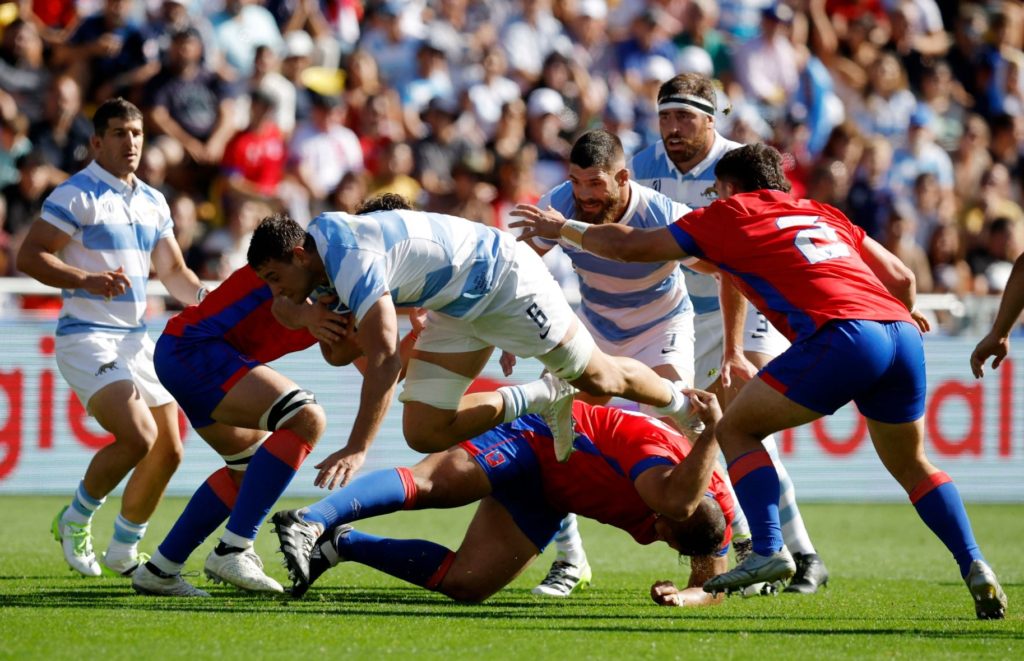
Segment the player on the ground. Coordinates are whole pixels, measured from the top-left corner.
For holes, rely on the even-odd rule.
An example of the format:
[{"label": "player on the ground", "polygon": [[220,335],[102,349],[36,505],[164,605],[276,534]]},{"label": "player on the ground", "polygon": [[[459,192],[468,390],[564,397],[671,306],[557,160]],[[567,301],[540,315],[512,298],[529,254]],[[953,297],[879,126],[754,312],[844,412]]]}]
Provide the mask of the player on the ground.
[{"label": "player on the ground", "polygon": [[137,107],[119,97],[103,103],[93,116],[94,132],[91,142],[96,160],[56,188],[44,202],[40,218],[33,223],[17,256],[17,269],[41,282],[62,289],[63,303],[56,330],[56,359],[59,370],[86,409],[115,440],[94,455],[72,500],[54,519],[52,529],[71,568],[85,576],[99,576],[102,571],[92,546],[91,520],[110,492],[131,472],[115,524],[113,537],[100,562],[116,574],[130,575],[145,556],[136,549],[168,482],[180,462],[183,449],[177,424],[177,407],[169,393],[160,385],[153,367],[153,343],[145,332],[146,287],[152,266],[172,296],[185,304],[197,302],[206,292],[197,276],[186,267],[174,234],[169,208],[162,194],[135,177],[143,146],[143,115]]},{"label": "player on the ground", "polygon": [[[287,216],[271,216],[256,227],[247,259],[276,294],[300,303],[318,286],[330,287],[353,315],[371,379],[364,379],[357,413],[350,436],[350,447],[364,447],[375,435],[392,400],[400,369],[397,350],[396,307],[420,307],[429,310],[426,328],[415,345],[402,393],[404,434],[410,447],[421,452],[441,451],[494,426],[529,413],[542,413],[553,427],[558,455],[564,461],[573,450],[571,404],[576,386],[594,395],[617,395],[657,407],[658,414],[675,418],[683,425],[689,418],[688,401],[675,387],[638,361],[605,355],[581,325],[539,256],[509,234],[458,217],[408,210],[393,210],[360,215],[327,212],[314,219],[306,232]],[[551,373],[532,383],[465,395],[468,385],[480,372],[495,346],[522,357],[536,357]]]},{"label": "player on the ground", "polygon": [[[272,517],[294,582],[293,596],[301,596],[326,569],[340,561],[356,561],[460,601],[482,602],[519,575],[553,538],[567,510],[623,529],[642,545],[664,540],[676,551],[691,556],[691,575],[685,589],[668,582],[657,582],[650,593],[660,605],[709,605],[720,600],[700,589],[703,582],[726,569],[733,499],[723,476],[716,471],[718,450],[714,438],[715,423],[721,414],[714,394],[687,390],[706,428],[693,444],[673,429],[646,415],[576,402],[573,406],[580,450],[563,463],[556,460],[551,440],[552,432],[536,414],[497,427],[445,452],[431,455],[415,466],[374,472],[304,509],[278,512]],[[430,541],[380,538],[351,529],[349,522],[405,509],[448,508],[479,501],[480,505],[457,552]]]},{"label": "player on the ground", "polygon": [[778,152],[759,143],[734,150],[721,158],[715,169],[719,201],[685,216],[668,229],[636,230],[615,225],[596,226],[539,216],[516,223],[525,227],[524,236],[562,237],[593,253],[629,261],[660,261],[694,256],[714,264],[793,341],[793,345],[745,384],[718,426],[717,435],[728,462],[730,478],[753,531],[753,554],[732,570],[709,581],[703,588],[711,592],[735,590],[759,581],[773,581],[793,575],[795,564],[782,542],[778,508],[779,480],[775,467],[760,441],[767,434],[811,422],[854,400],[864,417],[880,460],[908,494],[920,517],[952,553],[975,603],[978,618],[1004,618],[1007,601],[995,575],[982,556],[961,499],[950,477],[926,460],[923,439],[923,418],[926,386],[922,330],[928,330],[928,320],[914,309],[915,285],[911,270],[831,206],[790,197]]},{"label": "player on the ground", "polygon": [[[715,117],[718,98],[713,82],[702,74],[689,73],[676,76],[663,84],[658,93],[659,127],[662,139],[635,155],[629,165],[635,179],[694,209],[705,207],[714,200],[714,168],[721,156],[742,145],[724,138],[717,130]],[[719,282],[714,276],[694,271],[683,266],[686,283],[695,311],[695,386],[718,393],[727,409],[735,392],[731,382],[748,378],[789,346],[788,340],[753,306],[743,305],[738,292],[727,281],[723,287],[724,307],[719,304]],[[782,491],[779,504],[785,542],[797,561],[797,571],[785,591],[811,594],[828,581],[828,571],[818,555],[807,531],[797,504],[794,485],[780,459],[775,439],[769,435],[763,442],[778,470]],[[737,511],[734,548],[749,551],[749,528],[742,513]],[[729,323],[723,322],[723,315],[729,316]]]},{"label": "player on the ground", "polygon": [[977,344],[970,358],[972,372],[976,378],[982,378],[984,374],[984,366],[989,357],[993,357],[992,368],[996,370],[1009,353],[1010,346],[1009,337],[1024,309],[1024,254],[1016,259],[1002,296],[997,315],[988,334]]},{"label": "player on the ground", "polygon": [[[629,265],[588,254],[564,243],[560,246],[570,259],[580,280],[581,303],[578,314],[600,349],[609,355],[635,358],[667,380],[691,388],[694,382],[694,343],[693,312],[678,261]],[[666,227],[691,210],[658,192],[631,181],[620,140],[613,134],[600,129],[587,132],[575,142],[570,154],[569,179],[542,196],[537,207],[554,209],[564,216],[595,224],[614,223],[643,228]],[[573,513],[568,515],[555,538],[557,556],[544,580],[534,590],[535,594],[564,597],[587,585],[593,577]],[[554,247],[558,242],[539,239],[531,244],[541,256]],[[585,401],[606,404],[607,397]]]}]

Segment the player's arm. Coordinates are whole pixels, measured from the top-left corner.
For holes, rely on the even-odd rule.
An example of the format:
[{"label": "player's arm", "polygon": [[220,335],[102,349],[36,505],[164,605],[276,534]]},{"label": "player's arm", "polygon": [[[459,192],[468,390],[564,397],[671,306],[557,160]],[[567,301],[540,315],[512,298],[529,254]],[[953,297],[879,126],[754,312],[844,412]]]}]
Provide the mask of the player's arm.
[{"label": "player's arm", "polygon": [[733,385],[733,376],[745,382],[757,374],[757,370],[744,354],[744,339],[743,334],[747,312],[747,301],[728,275],[719,273],[719,289],[720,309],[723,319],[724,334],[721,373],[722,386],[729,388]]},{"label": "player's arm", "polygon": [[653,511],[679,521],[685,520],[691,516],[705,494],[717,461],[719,448],[715,435],[716,424],[723,414],[715,395],[706,391],[683,389],[690,398],[691,404],[706,426],[683,461],[673,466],[662,464],[652,466],[636,477],[633,484],[641,498]]},{"label": "player's arm", "polygon": [[121,270],[93,273],[66,264],[56,255],[71,241],[71,236],[50,223],[37,218],[28,231],[16,258],[16,266],[18,270],[48,286],[64,289],[81,289],[93,294],[111,298],[123,294],[131,285],[130,279]]},{"label": "player's arm", "polygon": [[727,571],[728,567],[728,561],[726,556],[695,556],[689,559],[691,569],[686,588],[680,589],[671,581],[658,581],[651,586],[651,596],[655,603],[665,606],[684,606],[688,607],[716,605],[724,600],[724,594],[713,595],[704,591],[702,587],[705,582],[718,575]]},{"label": "player's arm", "polygon": [[385,293],[367,311],[359,324],[357,336],[359,345],[366,357],[366,372],[369,376],[363,379],[358,410],[346,446],[315,466],[321,470],[314,482],[315,486],[333,488],[340,483],[345,483],[358,469],[365,459],[365,455],[377,434],[393,398],[394,392],[401,370],[401,363],[398,350],[398,330],[397,315],[389,294]]},{"label": "player's arm", "polygon": [[689,256],[679,245],[668,228],[639,229],[617,224],[590,225],[579,221],[569,221],[556,210],[550,208],[543,210],[533,205],[519,204],[510,214],[520,219],[509,224],[509,228],[523,228],[518,240],[528,240],[538,237],[556,241],[560,238],[589,252],[610,259],[626,262],[657,262],[681,259]]},{"label": "player's arm", "polygon": [[925,316],[917,311],[915,304],[916,296],[916,284],[914,275],[911,269],[902,262],[899,258],[876,241],[866,236],[861,245],[861,257],[890,293],[902,302],[907,308],[916,322],[923,332],[930,330],[930,324]]},{"label": "player's arm", "polygon": [[186,265],[177,240],[171,235],[158,241],[153,251],[153,265],[160,280],[171,295],[181,303],[185,305],[196,304],[206,293],[206,289],[197,275]]},{"label": "player's arm", "polygon": [[994,357],[992,364],[993,369],[997,368],[1009,352],[1009,335],[1024,309],[1024,255],[1020,255],[1016,260],[1006,285],[995,320],[987,335],[977,344],[970,358],[972,372],[977,379],[984,375],[984,364],[989,357]]}]

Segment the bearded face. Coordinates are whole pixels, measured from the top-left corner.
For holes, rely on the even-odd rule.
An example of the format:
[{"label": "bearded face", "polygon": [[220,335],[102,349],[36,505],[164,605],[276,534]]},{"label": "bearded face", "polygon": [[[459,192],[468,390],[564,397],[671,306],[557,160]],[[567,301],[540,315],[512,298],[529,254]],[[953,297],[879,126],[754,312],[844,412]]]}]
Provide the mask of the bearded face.
[{"label": "bearded face", "polygon": [[619,205],[620,197],[616,186],[611,186],[602,191],[590,186],[586,191],[584,196],[579,195],[574,188],[574,199],[577,219],[592,224],[601,224],[607,222],[614,222],[619,214]]},{"label": "bearded face", "polygon": [[709,126],[712,120],[705,114],[687,109],[674,109],[659,111],[659,127],[666,152],[673,163],[678,166],[691,162],[708,149],[711,132]]}]

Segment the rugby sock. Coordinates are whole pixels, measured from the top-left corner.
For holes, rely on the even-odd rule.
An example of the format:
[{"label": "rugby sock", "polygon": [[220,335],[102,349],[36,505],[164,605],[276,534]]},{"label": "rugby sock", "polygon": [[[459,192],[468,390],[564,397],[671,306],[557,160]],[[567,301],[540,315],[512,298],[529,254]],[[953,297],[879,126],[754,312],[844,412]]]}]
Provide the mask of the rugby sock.
[{"label": "rugby sock", "polygon": [[62,517],[62,521],[66,523],[74,523],[82,525],[88,524],[91,520],[94,514],[102,505],[105,501],[105,498],[96,499],[89,495],[84,486],[84,480],[79,485],[69,507],[65,511]]},{"label": "rugby sock", "polygon": [[779,519],[778,503],[780,488],[778,475],[768,453],[762,449],[749,452],[740,456],[728,465],[728,471],[736,493],[750,525],[754,552],[767,557],[780,550],[783,544],[781,527]]},{"label": "rugby sock", "polygon": [[230,546],[244,549],[251,547],[260,526],[270,509],[283,493],[312,448],[302,437],[287,429],[280,429],[271,434],[256,453],[251,458],[234,507],[231,512],[226,531],[221,541]]},{"label": "rugby sock", "polygon": [[340,556],[346,560],[355,561],[416,585],[434,590],[439,586],[454,560],[455,554],[446,547],[424,540],[403,540],[379,537],[354,530],[348,530],[339,535],[334,542]]},{"label": "rugby sock", "polygon": [[557,559],[581,568],[586,562],[586,555],[578,528],[576,516],[571,513],[561,521],[559,532],[555,536]]},{"label": "rugby sock", "polygon": [[815,550],[805,526],[796,499],[794,485],[779,456],[776,442],[772,436],[768,436],[762,443],[771,457],[780,482],[779,515],[782,526],[783,541],[792,553],[807,554],[816,554]]},{"label": "rugby sock", "polygon": [[[194,550],[227,519],[234,505],[240,489],[232,478],[228,468],[224,467],[214,472],[196,491],[151,560],[157,567],[168,573],[176,573]],[[176,564],[177,568],[169,568],[163,564],[157,564],[158,556]]]},{"label": "rugby sock", "polygon": [[123,517],[120,513],[115,521],[113,536],[108,546],[105,558],[108,563],[121,558],[131,558],[137,555],[137,545],[144,535],[148,526],[148,522],[136,524]]},{"label": "rugby sock", "polygon": [[958,489],[946,473],[940,471],[929,476],[923,480],[910,492],[909,496],[920,517],[952,553],[959,567],[962,576],[967,576],[972,560],[984,560],[976,541]]},{"label": "rugby sock", "polygon": [[503,422],[510,422],[528,413],[537,412],[554,400],[557,396],[548,380],[542,378],[528,383],[512,386],[503,386],[497,389],[503,400]]},{"label": "rugby sock", "polygon": [[412,509],[415,503],[417,492],[415,482],[411,470],[402,467],[397,469],[380,470],[359,477],[346,486],[328,494],[325,498],[301,511],[302,518],[308,522],[317,523],[328,529],[336,525],[380,515],[404,509]]}]

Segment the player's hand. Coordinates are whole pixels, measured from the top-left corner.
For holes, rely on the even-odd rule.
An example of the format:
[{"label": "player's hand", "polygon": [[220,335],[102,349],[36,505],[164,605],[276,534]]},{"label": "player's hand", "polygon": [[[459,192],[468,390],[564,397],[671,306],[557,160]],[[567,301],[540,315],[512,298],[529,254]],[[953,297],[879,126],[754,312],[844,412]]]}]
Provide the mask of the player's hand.
[{"label": "player's hand", "polygon": [[517,357],[513,354],[503,350],[499,362],[504,376],[508,377],[512,375],[515,366],[517,362]]},{"label": "player's hand", "polygon": [[684,388],[680,391],[685,395],[689,397],[693,411],[708,428],[713,428],[722,417],[722,412],[721,407],[715,394],[710,392],[696,389]]},{"label": "player's hand", "polygon": [[566,222],[566,218],[559,212],[549,206],[546,210],[542,210],[534,205],[530,204],[519,204],[510,212],[511,216],[522,219],[509,224],[510,229],[522,229],[522,233],[518,236],[518,240],[525,240],[536,237],[554,240],[559,240],[562,225]]},{"label": "player's hand", "polygon": [[975,378],[982,378],[984,374],[984,365],[989,357],[993,357],[992,368],[996,370],[1008,354],[1010,345],[1008,337],[998,337],[990,333],[979,342],[972,353],[970,359],[971,370]]},{"label": "player's hand", "polygon": [[919,328],[922,333],[928,333],[931,329],[930,319],[916,308],[912,308],[910,312],[912,318]]},{"label": "player's hand", "polygon": [[352,314],[339,314],[332,311],[326,305],[318,304],[304,307],[308,308],[306,315],[305,326],[316,340],[332,344],[342,341],[353,331]]},{"label": "player's hand", "polygon": [[744,384],[756,376],[758,371],[757,367],[742,353],[739,353],[734,355],[728,356],[723,355],[720,374],[721,382],[724,388],[730,389],[734,388],[738,390]]},{"label": "player's hand", "polygon": [[409,318],[411,325],[411,330],[414,335],[419,336],[426,327],[428,310],[421,308],[413,308],[409,314]]},{"label": "player's hand", "polygon": [[657,604],[661,606],[684,606],[684,601],[682,591],[671,581],[657,581],[651,586],[650,593],[652,600]]},{"label": "player's hand", "polygon": [[102,296],[109,300],[121,295],[131,287],[131,279],[124,274],[123,265],[114,271],[105,271],[88,275],[80,288],[92,294]]},{"label": "player's hand", "polygon": [[345,448],[335,452],[319,463],[314,466],[320,470],[314,482],[314,486],[331,490],[338,486],[343,486],[349,482],[365,461],[365,451],[357,451]]}]

